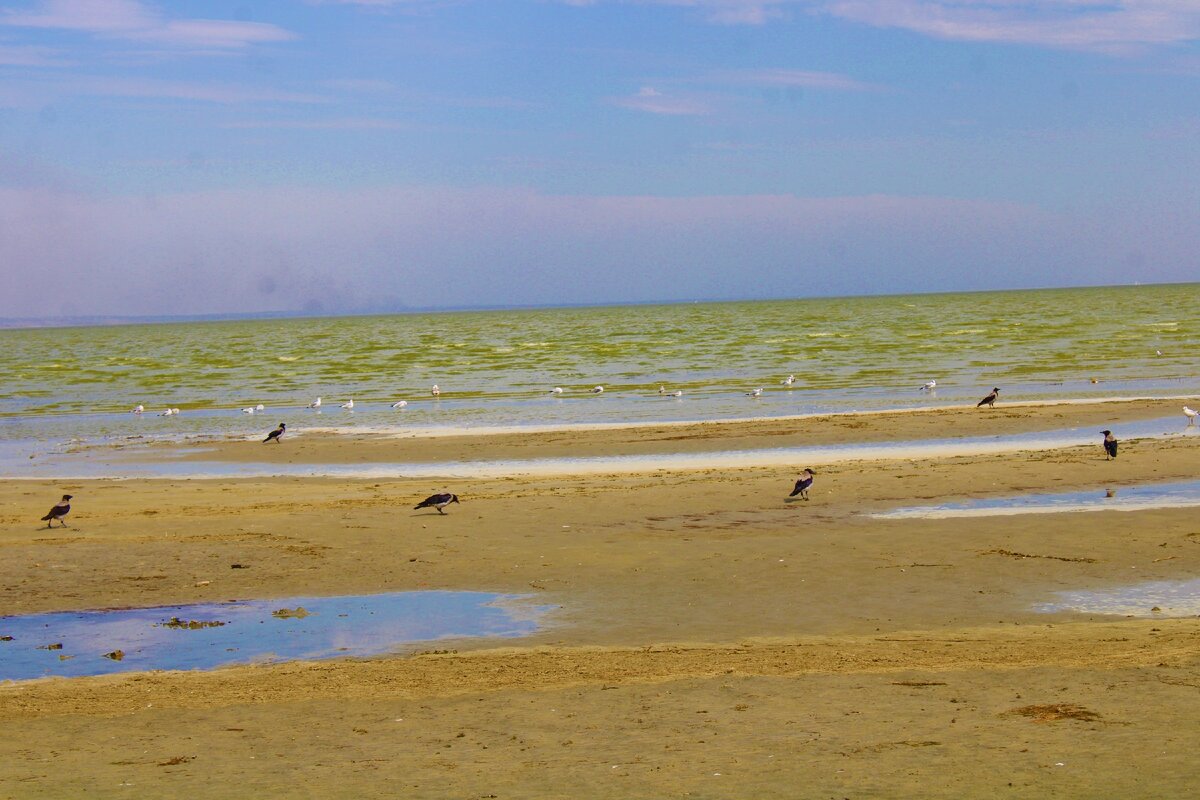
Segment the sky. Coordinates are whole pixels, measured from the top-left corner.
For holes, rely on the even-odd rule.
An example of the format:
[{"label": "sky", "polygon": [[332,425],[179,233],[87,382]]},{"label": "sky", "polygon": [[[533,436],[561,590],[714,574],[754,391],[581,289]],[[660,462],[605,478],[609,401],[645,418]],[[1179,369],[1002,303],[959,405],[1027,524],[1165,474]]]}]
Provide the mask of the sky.
[{"label": "sky", "polygon": [[771,298],[1193,281],[1200,273],[1200,0],[176,0],[0,0],[0,317],[377,312],[419,308]]}]

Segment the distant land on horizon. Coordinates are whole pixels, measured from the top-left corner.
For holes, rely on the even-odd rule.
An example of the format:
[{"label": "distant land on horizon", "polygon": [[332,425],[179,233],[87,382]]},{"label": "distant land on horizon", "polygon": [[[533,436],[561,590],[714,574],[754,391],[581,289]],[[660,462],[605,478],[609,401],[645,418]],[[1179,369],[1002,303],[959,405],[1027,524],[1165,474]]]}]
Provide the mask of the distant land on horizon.
[{"label": "distant land on horizon", "polygon": [[477,311],[536,310],[540,309],[670,305],[689,304],[786,301],[791,300],[823,300],[877,297],[895,297],[949,294],[985,294],[1015,292],[1051,291],[1148,286],[1188,285],[1194,282],[1175,282],[1153,283],[1134,282],[1127,284],[1115,284],[1092,286],[1055,286],[963,291],[894,293],[867,293],[848,295],[814,295],[802,297],[754,298],[699,298],[614,302],[553,303],[520,305],[410,306],[315,313],[306,310],[178,315],[88,315],[15,318],[0,318],[0,330],[135,325],[280,319],[305,319],[470,312]]}]

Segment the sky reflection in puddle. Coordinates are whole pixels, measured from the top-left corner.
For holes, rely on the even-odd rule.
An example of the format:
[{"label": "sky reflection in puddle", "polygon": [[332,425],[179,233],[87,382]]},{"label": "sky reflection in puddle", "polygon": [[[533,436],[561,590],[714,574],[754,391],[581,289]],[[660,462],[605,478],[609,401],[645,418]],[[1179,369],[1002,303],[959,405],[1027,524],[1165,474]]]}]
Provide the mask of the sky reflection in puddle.
[{"label": "sky reflection in puddle", "polygon": [[1200,506],[1200,480],[1178,482],[1124,486],[1115,483],[1108,487],[1082,491],[1036,494],[982,499],[931,506],[907,507],[870,515],[874,518],[889,519],[976,517],[1021,514],[1114,510],[1123,511]]},{"label": "sky reflection in puddle", "polygon": [[[0,637],[13,637],[0,643],[0,680],[20,680],[50,676],[74,677],[130,671],[208,669],[226,665],[378,655],[407,644],[465,637],[513,637],[533,634],[549,607],[529,605],[523,596],[475,592],[421,591],[359,596],[293,598],[0,617]],[[163,625],[174,618],[182,622],[219,622],[223,625],[190,629]],[[298,607],[307,612],[296,615],[278,615],[285,608],[294,614]],[[122,650],[120,661],[105,656]]]},{"label": "sky reflection in puddle", "polygon": [[1157,581],[1109,590],[1056,592],[1057,601],[1034,605],[1034,611],[1045,613],[1058,613],[1067,612],[1152,618],[1165,617],[1190,617],[1200,615],[1200,578],[1181,581]]}]

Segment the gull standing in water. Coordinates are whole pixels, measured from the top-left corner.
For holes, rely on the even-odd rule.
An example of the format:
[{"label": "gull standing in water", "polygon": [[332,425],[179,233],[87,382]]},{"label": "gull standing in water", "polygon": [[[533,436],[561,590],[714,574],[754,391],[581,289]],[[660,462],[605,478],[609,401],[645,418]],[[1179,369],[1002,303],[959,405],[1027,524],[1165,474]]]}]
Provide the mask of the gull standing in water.
[{"label": "gull standing in water", "polygon": [[391,405],[391,408],[395,409],[402,408],[406,407],[408,403],[406,400],[399,400]]},{"label": "gull standing in water", "polygon": [[139,404],[133,408],[131,413],[141,415],[144,411],[144,406],[141,404]]},{"label": "gull standing in water", "polygon": [[242,412],[248,414],[254,414],[255,412],[255,408],[253,407],[248,407],[241,409]]},{"label": "gull standing in water", "polygon": [[746,393],[745,392],[745,396],[752,397],[756,398],[761,396],[764,390],[763,388],[758,388]]},{"label": "gull standing in water", "polygon": [[936,389],[937,384],[936,380],[931,380],[923,384],[920,388],[923,392],[931,392]]},{"label": "gull standing in water", "polygon": [[431,389],[431,396],[437,397],[441,395],[441,391],[438,385],[434,384]]},{"label": "gull standing in water", "polygon": [[781,385],[790,386],[794,385],[796,379],[794,375],[790,374],[785,379],[781,381]]},{"label": "gull standing in water", "polygon": [[1188,419],[1188,424],[1193,426],[1198,415],[1200,417],[1200,413],[1187,406],[1184,406],[1182,410],[1185,415]]},{"label": "gull standing in water", "polygon": [[548,393],[555,395],[561,395],[564,391],[562,387],[555,387]]},{"label": "gull standing in water", "polygon": [[340,406],[340,408],[349,411],[353,411],[354,407],[354,401],[351,399],[345,403]]},{"label": "gull standing in water", "polygon": [[319,410],[321,406],[322,402],[321,397],[317,397],[314,402],[309,404],[306,408]]},{"label": "gull standing in water", "polygon": [[589,391],[594,394],[600,394],[604,392],[604,386],[598,385]]}]

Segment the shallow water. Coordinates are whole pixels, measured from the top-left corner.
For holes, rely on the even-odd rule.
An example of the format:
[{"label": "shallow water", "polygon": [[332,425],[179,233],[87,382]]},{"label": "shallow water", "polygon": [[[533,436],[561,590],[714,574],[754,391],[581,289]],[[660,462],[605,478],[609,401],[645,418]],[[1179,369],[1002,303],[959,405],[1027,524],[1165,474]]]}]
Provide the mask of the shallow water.
[{"label": "shallow water", "polygon": [[[527,605],[520,596],[473,592],[425,591],[342,597],[308,597],[109,610],[99,610],[0,617],[0,635],[13,637],[0,643],[0,680],[20,680],[50,676],[72,677],[131,671],[209,669],[225,665],[375,655],[393,651],[402,646],[453,638],[516,637],[536,632],[549,607]],[[105,655],[121,651],[120,660]],[[174,619],[186,625],[168,625]]]},{"label": "shallow water", "polygon": [[1200,480],[1153,484],[1129,485],[1119,475],[1099,488],[1082,491],[1051,493],[1036,493],[1027,495],[980,499],[929,506],[907,507],[870,515],[875,518],[888,519],[977,517],[1037,513],[1054,513],[1113,510],[1123,511],[1200,506]]},{"label": "shallow water", "polygon": [[1177,581],[1157,581],[1099,591],[1077,591],[1057,592],[1058,601],[1038,604],[1034,607],[1037,612],[1050,613],[1072,612],[1084,614],[1113,615],[1150,618],[1161,617],[1190,617],[1200,615],[1200,579]]},{"label": "shallow water", "polygon": [[[974,403],[993,386],[1002,386],[1002,401],[1200,394],[1200,284],[757,302],[524,310],[338,318],[269,320],[0,331],[0,450],[5,442],[62,443],[81,436],[91,441],[130,436],[253,435],[284,421],[290,426],[430,428],[720,419]],[[318,395],[325,401],[321,414],[303,408]],[[935,396],[917,390],[930,378],[939,382]],[[658,386],[685,392],[679,399],[659,396]],[[244,414],[239,409],[262,403],[266,413]],[[166,407],[182,408],[180,416],[155,416]],[[353,413],[336,408],[351,397],[356,402]],[[762,398],[748,398],[743,393],[764,386]],[[434,382],[444,391],[436,401],[428,391]],[[389,408],[399,398],[410,402],[403,411]],[[790,389],[779,383],[791,373],[797,381]],[[127,413],[138,403],[148,410],[140,416]],[[608,390],[597,397],[587,391],[597,384]],[[561,397],[547,393],[556,385],[566,389]]]}]

